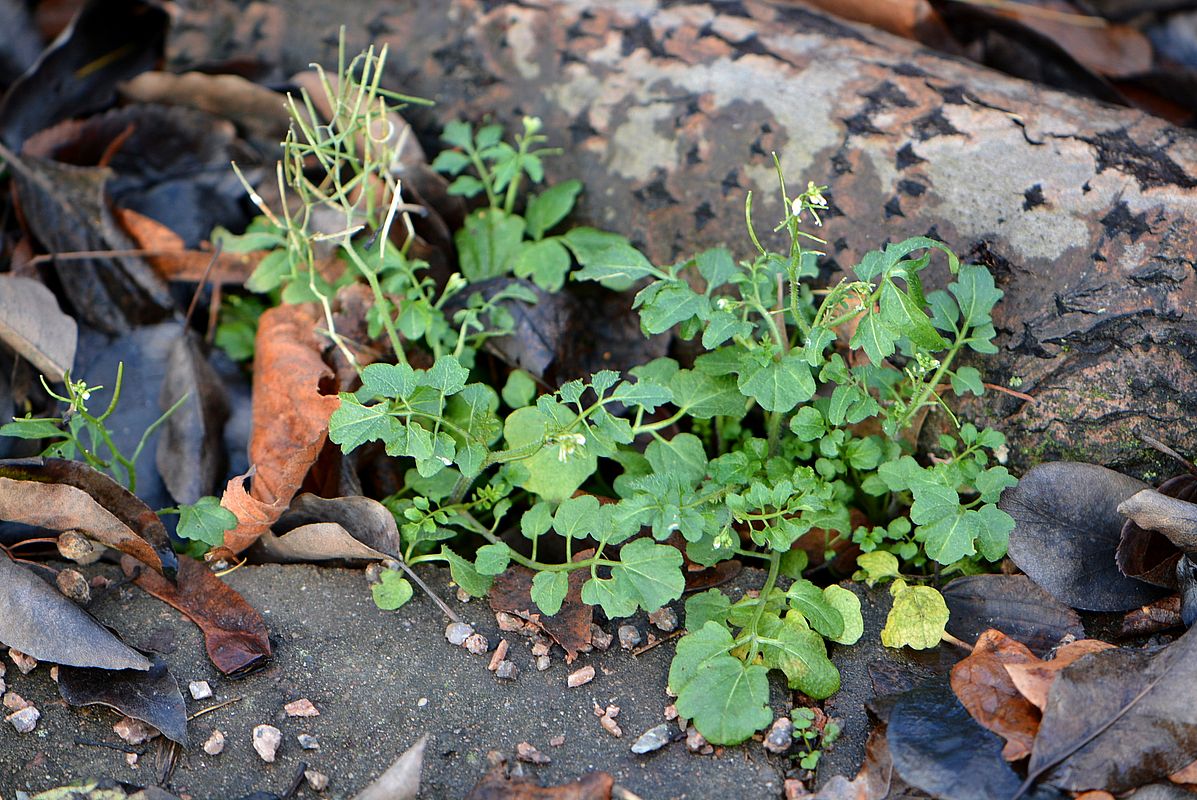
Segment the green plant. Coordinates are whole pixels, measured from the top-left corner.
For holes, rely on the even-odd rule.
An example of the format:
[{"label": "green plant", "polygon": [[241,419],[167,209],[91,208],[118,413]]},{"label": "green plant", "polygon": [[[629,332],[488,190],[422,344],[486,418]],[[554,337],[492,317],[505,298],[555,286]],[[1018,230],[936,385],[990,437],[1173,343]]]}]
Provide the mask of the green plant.
[{"label": "green plant", "polygon": [[[40,456],[84,461],[93,468],[108,474],[134,493],[137,485],[136,464],[150,436],[187,401],[185,394],[144,430],[132,454],[126,456],[114,441],[106,422],[116,410],[121,396],[124,372],[123,362],[118,364],[111,401],[100,415],[92,414],[88,405],[95,393],[103,390],[104,386],[89,386],[84,380],[73,380],[68,372],[64,379],[65,396],[56,393],[42,376],[42,385],[50,397],[66,405],[61,417],[34,417],[27,415],[0,426],[0,435],[35,441],[50,441]],[[236,525],[236,517],[213,497],[204,497],[195,503],[162,510],[158,514],[180,514],[177,535],[192,542],[189,554],[199,554],[223,543],[223,533]]]},{"label": "green plant", "polygon": [[[381,363],[363,369],[361,391],[345,395],[330,424],[330,438],[347,452],[368,441],[383,441],[388,455],[413,459],[405,490],[386,501],[399,519],[407,561],[444,561],[464,590],[479,596],[512,561],[535,571],[531,597],[545,614],[556,614],[565,599],[570,571],[586,570],[581,598],[615,619],[677,600],[684,589],[681,551],[660,541],[680,532],[688,558],[704,566],[734,557],[762,559],[768,573],[759,592],[734,601],[715,589],[686,602],[688,634],[679,641],[669,680],[680,710],[713,743],[739,742],[769,723],[767,672],[779,668],[793,687],[818,700],[838,690],[839,675],[827,655],[825,639],[848,645],[862,634],[859,600],[841,587],[820,588],[802,576],[808,561],[796,542],[814,537],[828,554],[854,536],[864,549],[903,557],[911,581],[924,581],[1001,558],[1012,522],[994,503],[1013,478],[989,454],[1004,442],[1000,434],[965,424],[942,438],[929,466],[917,461],[904,434],[930,408],[948,409],[939,392],[983,392],[978,371],[955,364],[964,349],[993,353],[990,311],[1001,295],[984,266],[964,265],[941,243],[921,236],[866,254],[850,278],[820,292],[810,287],[819,253],[804,245],[820,241],[800,227],[826,205],[820,186],[789,197],[778,166],[789,251],[768,252],[752,227],[750,194],[745,214],[756,257],[737,263],[726,249],[711,250],[672,266],[656,267],[624,240],[606,233],[580,256],[574,278],[621,286],[648,281],[633,300],[648,335],[676,328],[684,339],[701,335],[702,353],[689,368],[668,357],[632,369],[626,378],[608,370],[536,397],[516,372],[502,392],[471,380],[467,366],[445,354],[428,370]],[[460,189],[485,191],[492,204],[485,212],[509,215],[517,166],[524,147],[504,149],[486,164],[494,133],[453,136],[464,153],[447,167],[474,166],[480,177]],[[924,295],[920,274],[939,249],[956,279],[946,290]],[[544,537],[558,537],[564,558],[541,558]],[[512,527],[529,541],[514,549],[499,535]],[[850,509],[862,511],[873,525],[852,527]],[[897,619],[925,632],[935,619]],[[904,614],[922,614],[927,604],[903,603]],[[512,256],[485,269],[514,269]],[[471,561],[461,548],[482,539]],[[519,526],[504,524],[515,508]]]},{"label": "green plant", "polygon": [[833,744],[838,738],[841,732],[840,724],[833,720],[826,720],[821,728],[816,725],[816,713],[812,708],[799,707],[794,709],[791,715],[793,726],[793,735],[798,751],[797,756],[800,768],[809,771],[815,770],[821,757],[823,749]]}]

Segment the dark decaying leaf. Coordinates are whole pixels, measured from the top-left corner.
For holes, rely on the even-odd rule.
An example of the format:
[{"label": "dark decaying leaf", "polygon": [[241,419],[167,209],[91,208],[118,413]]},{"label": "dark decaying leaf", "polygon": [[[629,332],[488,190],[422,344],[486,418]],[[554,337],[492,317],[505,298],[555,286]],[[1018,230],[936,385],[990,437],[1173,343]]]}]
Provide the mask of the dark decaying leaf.
[{"label": "dark decaying leaf", "polygon": [[117,639],[115,635],[45,581],[14,562],[6,554],[0,553],[0,643],[42,660],[57,664],[113,670],[148,670],[151,663],[143,656]]},{"label": "dark decaying leaf", "polygon": [[205,357],[194,330],[183,330],[170,348],[166,370],[159,397],[159,404],[164,413],[182,398],[187,397],[162,426],[156,450],[156,463],[162,479],[175,502],[188,505],[214,492],[223,474],[223,427],[229,416],[229,409],[222,382]]},{"label": "dark decaying leaf", "polygon": [[[240,673],[260,667],[271,654],[269,634],[261,615],[234,590],[218,578],[202,563],[187,557],[180,557],[177,585],[172,585],[156,573],[140,570],[135,582],[140,588],[182,612],[200,628],[204,636],[206,649],[212,663],[224,674]],[[126,575],[138,574],[137,563],[125,556],[120,563]]]},{"label": "dark decaying leaf", "polygon": [[[116,225],[106,199],[105,186],[112,173],[108,168],[74,166],[27,154],[17,156],[0,148],[0,153],[12,174],[22,218],[33,235],[49,253],[89,251],[130,251],[136,244]],[[55,270],[65,296],[78,320],[111,335],[127,331],[133,326],[161,321],[173,313],[174,302],[167,286],[145,259],[128,255],[56,263]]]},{"label": "dark decaying leaf", "polygon": [[61,382],[66,372],[72,368],[76,350],[78,331],[74,320],[62,312],[53,293],[39,281],[30,278],[0,274],[0,340],[29,362],[52,382]]},{"label": "dark decaying leaf", "polygon": [[[936,678],[898,698],[889,717],[887,737],[894,768],[904,781],[936,798],[948,800],[1010,800],[1021,785],[1018,776],[1002,757],[1002,739],[976,723],[953,694],[946,678]],[[1042,787],[1027,795],[1032,800],[1053,800],[1063,796],[1051,787]]]},{"label": "dark decaying leaf", "polygon": [[250,459],[255,471],[250,490],[245,489],[243,476],[230,480],[221,502],[238,516],[239,526],[226,534],[226,546],[239,553],[270,528],[286,510],[327,440],[328,419],[339,404],[339,398],[321,393],[322,383],[333,379],[333,372],[321,358],[322,345],[315,332],[320,317],[311,306],[285,305],[269,309],[261,315],[255,345],[253,408],[253,431],[250,444]]},{"label": "dark decaying leaf", "polygon": [[419,792],[423,760],[428,738],[426,733],[420,739],[397,758],[382,775],[360,792],[354,796],[353,800],[415,800]]},{"label": "dark decaying leaf", "polygon": [[[590,574],[585,570],[571,570],[568,576],[568,589],[561,607],[554,616],[544,615],[530,597],[534,572],[524,567],[514,564],[495,578],[488,595],[490,606],[496,613],[503,612],[514,615],[526,620],[542,630],[565,650],[567,663],[573,662],[582,648],[590,643],[593,607],[581,601],[581,587]],[[589,549],[574,555],[574,561],[590,557],[594,551]]]},{"label": "dark decaying leaf", "polygon": [[1191,763],[1197,748],[1197,632],[1191,630],[1155,654],[1115,647],[1083,658],[1062,670],[1051,688],[1028,770],[1028,781],[1037,780],[1071,791],[1093,789],[1119,793],[1159,780]]},{"label": "dark decaying leaf", "polygon": [[26,523],[57,531],[78,530],[92,538],[129,555],[158,572],[173,574],[177,561],[160,518],[137,497],[106,475],[81,462],[58,459],[31,458],[0,460],[0,519]]},{"label": "dark decaying leaf", "polygon": [[497,765],[485,774],[466,796],[466,800],[611,800],[614,778],[606,772],[590,772],[574,781],[556,786],[542,787],[531,778],[509,776],[503,765]]},{"label": "dark decaying leaf", "polygon": [[30,135],[61,119],[82,115],[110,104],[115,98],[116,84],[154,66],[162,56],[169,19],[167,12],[156,4],[142,0],[89,0],[72,22],[70,27],[10,89],[0,103],[0,140],[14,150]]},{"label": "dark decaying leaf", "polygon": [[368,559],[397,558],[402,551],[395,517],[380,502],[361,496],[329,499],[306,493],[295,498],[290,507],[269,532],[265,533],[255,544],[253,552],[258,557],[277,562],[305,562],[338,559]]},{"label": "dark decaying leaf", "polygon": [[972,652],[952,668],[950,679],[951,688],[973,719],[987,729],[1003,737],[1006,741],[1002,754],[1007,761],[1018,761],[1029,755],[1040,721],[1040,711],[1021,695],[1007,670],[1007,665],[1032,663],[1039,661],[1026,646],[996,630],[988,630],[981,635]]},{"label": "dark decaying leaf", "polygon": [[1047,591],[1073,608],[1094,611],[1124,611],[1146,603],[1160,595],[1159,589],[1121,574],[1115,557],[1123,522],[1116,508],[1124,500],[1147,486],[1142,482],[1100,466],[1073,462],[1054,462],[1035,467],[1022,478],[1017,486],[1006,490],[998,505],[1016,520],[1009,538],[1009,555],[1016,565]]},{"label": "dark decaying leaf", "polygon": [[1126,638],[1151,635],[1183,624],[1181,613],[1181,599],[1179,595],[1170,595],[1128,612],[1124,616],[1118,634],[1119,638]]},{"label": "dark decaying leaf", "polygon": [[905,797],[903,781],[894,774],[893,764],[889,751],[885,724],[881,723],[869,733],[865,748],[865,759],[856,776],[851,781],[841,775],[833,775],[810,800],[884,800],[889,797]]},{"label": "dark decaying leaf", "polygon": [[947,631],[963,641],[975,643],[979,635],[989,628],[999,630],[1025,645],[1038,655],[1044,655],[1069,635],[1080,639],[1085,633],[1078,614],[1023,575],[982,574],[960,577],[951,582],[941,591],[950,611]]},{"label": "dark decaying leaf", "polygon": [[1193,539],[1197,494],[1197,477],[1186,474],[1171,478],[1160,485],[1158,491],[1146,490],[1133,496],[1120,505],[1119,510],[1127,519],[1122,529],[1120,542],[1117,551],[1117,563],[1124,574],[1169,589],[1178,588],[1176,566],[1183,552],[1197,550],[1197,541],[1184,545],[1184,536]]},{"label": "dark decaying leaf", "polygon": [[64,666],[60,668],[58,683],[60,693],[72,707],[99,704],[113,708],[125,715],[145,722],[159,730],[166,737],[187,747],[187,712],[185,703],[175,679],[162,659],[155,656],[148,671],[123,670],[111,671]]}]

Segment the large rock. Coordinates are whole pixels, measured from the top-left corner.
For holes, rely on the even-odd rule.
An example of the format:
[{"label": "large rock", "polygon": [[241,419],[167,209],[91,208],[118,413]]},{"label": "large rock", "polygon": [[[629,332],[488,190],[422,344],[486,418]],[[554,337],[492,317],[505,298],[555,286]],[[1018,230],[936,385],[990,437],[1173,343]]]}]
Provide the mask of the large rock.
[{"label": "large rock", "polygon": [[389,42],[395,84],[438,105],[415,116],[426,138],[445,120],[491,115],[513,127],[523,113],[543,117],[550,139],[566,149],[549,167],[552,177],[578,176],[588,187],[577,218],[626,233],[660,263],[721,243],[746,256],[750,247],[743,225],[744,195],[754,190],[757,226],[768,230],[779,213],[770,153],[776,150],[793,185],[808,179],[829,184],[833,205],[824,229],[831,264],[848,268],[867,250],[914,234],[930,234],[993,269],[1007,295],[996,315],[1001,353],[980,363],[989,381],[1035,396],[1034,403],[996,392],[964,405],[964,415],[1009,432],[1014,466],[1062,457],[1095,461],[1144,475],[1159,464],[1137,436],[1146,432],[1186,452],[1197,452],[1197,391],[1194,263],[1197,151],[1193,134],[1143,114],[1036,87],[867,28],[844,23],[791,3],[538,0],[520,3],[426,0],[378,6],[355,0],[338,4],[334,18],[307,0],[290,0],[288,43],[294,68],[317,58],[333,64],[334,23],[361,19],[350,40]]}]

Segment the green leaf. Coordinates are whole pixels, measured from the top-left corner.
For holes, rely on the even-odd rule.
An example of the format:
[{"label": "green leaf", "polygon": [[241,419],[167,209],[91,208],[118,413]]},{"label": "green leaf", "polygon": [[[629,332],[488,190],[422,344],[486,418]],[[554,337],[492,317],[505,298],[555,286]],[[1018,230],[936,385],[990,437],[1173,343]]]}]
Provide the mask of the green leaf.
[{"label": "green leaf", "polygon": [[845,448],[845,456],[852,467],[860,471],[872,470],[877,467],[881,460],[883,453],[876,437],[869,437],[864,439],[856,438],[852,439]]},{"label": "green leaf", "polygon": [[1015,486],[1018,482],[1004,466],[996,466],[985,470],[977,475],[973,482],[975,488],[980,495],[983,503],[992,504],[999,500],[1004,489]]},{"label": "green leaf", "polygon": [[538,286],[548,292],[559,292],[563,287],[572,263],[569,253],[556,237],[532,243],[526,243],[520,249],[513,263],[513,270],[516,277],[530,279]]},{"label": "green leaf", "polygon": [[452,578],[465,592],[474,597],[484,597],[489,590],[493,580],[493,576],[480,574],[472,563],[461,557],[447,547],[443,546],[440,553],[449,563]]},{"label": "green leaf", "polygon": [[232,511],[222,506],[216,497],[204,496],[192,504],[179,506],[179,520],[176,532],[182,538],[205,543],[210,547],[218,547],[224,545],[224,534],[238,525],[238,518]]},{"label": "green leaf", "polygon": [[827,427],[821,412],[812,406],[802,406],[790,420],[790,429],[800,441],[807,442],[814,441],[822,437],[827,432]]},{"label": "green leaf", "polygon": [[836,339],[834,331],[823,327],[812,328],[804,345],[803,355],[809,365],[813,368],[818,367],[823,361],[823,354],[828,346]]},{"label": "green leaf", "polygon": [[704,319],[709,315],[710,301],[707,296],[696,293],[684,281],[674,281],[666,283],[654,283],[638,294],[633,304],[633,308],[639,308],[642,329],[649,334],[657,334],[665,332],[674,326],[696,316]]},{"label": "green leaf", "polygon": [[[559,503],[570,497],[597,468],[597,458],[585,444],[579,446],[562,460],[560,447],[551,445],[543,447],[530,457],[520,462],[528,474],[515,484],[552,503]],[[543,441],[550,421],[537,407],[526,407],[517,410],[508,416],[504,424],[504,434],[509,448],[519,448]]]},{"label": "green leaf", "polygon": [[564,500],[558,507],[554,515],[553,528],[559,534],[566,537],[583,537],[596,532],[599,519],[600,502],[594,495],[584,494]]},{"label": "green leaf", "polygon": [[886,280],[882,286],[880,296],[880,314],[882,322],[892,331],[904,335],[915,345],[930,350],[938,350],[946,347],[947,343],[935,329],[922,307],[909,293],[903,291],[892,281]]},{"label": "green leaf", "polygon": [[716,623],[708,622],[700,631],[681,637],[670,670],[669,685],[678,694],[677,707],[679,715],[692,719],[696,727],[708,741],[717,744],[737,744],[772,722],[772,713],[768,705],[769,691],[766,668],[759,665],[748,666],[726,653],[734,645],[729,632]]},{"label": "green leaf", "polygon": [[843,631],[839,636],[829,637],[832,641],[845,645],[853,645],[860,639],[864,631],[861,602],[859,597],[853,592],[842,586],[833,584],[823,588],[825,601],[839,612],[844,623]]},{"label": "green leaf", "polygon": [[381,574],[379,583],[372,585],[371,590],[373,599],[377,607],[382,610],[395,610],[403,606],[413,597],[414,591],[412,585],[399,572],[392,570],[384,570]]},{"label": "green leaf", "polygon": [[914,649],[926,649],[937,646],[942,639],[949,616],[949,612],[943,597],[937,590],[929,586],[908,586],[899,579],[890,590],[894,592],[893,604],[880,635],[883,646],[894,648],[908,646]]},{"label": "green leaf", "polygon": [[507,405],[514,409],[520,408],[530,405],[537,395],[537,384],[530,374],[523,370],[517,369],[510,373],[502,391],[502,398]]},{"label": "green leaf", "polygon": [[62,423],[60,419],[54,418],[25,418],[16,418],[11,422],[0,427],[0,435],[29,440],[38,440],[46,438],[62,438],[67,435],[60,427]]},{"label": "green leaf", "polygon": [[898,578],[900,574],[900,566],[897,558],[891,552],[880,550],[860,554],[857,558],[857,565],[864,574],[864,579],[870,587],[887,578]]},{"label": "green leaf", "polygon": [[791,607],[801,613],[814,629],[824,636],[834,639],[842,636],[844,631],[844,621],[837,610],[827,602],[822,591],[813,583],[804,579],[798,579],[787,589],[787,597]]},{"label": "green leaf", "polygon": [[689,631],[700,631],[708,621],[714,621],[721,625],[725,623],[728,611],[731,605],[730,600],[723,592],[715,587],[704,592],[692,596],[685,601],[685,609],[684,624]]},{"label": "green leaf", "polygon": [[1000,560],[1006,555],[1010,533],[1016,527],[1012,517],[992,503],[987,503],[972,513],[976,517],[979,529],[976,544],[978,550],[985,559],[992,562]]},{"label": "green leaf", "polygon": [[576,199],[582,188],[582,183],[577,180],[568,180],[551,187],[542,193],[531,197],[528,201],[524,216],[528,227],[528,235],[533,239],[538,241],[551,229],[567,216],[574,206]]},{"label": "green leaf", "polygon": [[948,289],[955,297],[966,324],[975,327],[983,326],[991,322],[990,312],[1004,294],[1001,290],[996,289],[992,274],[985,267],[978,265],[965,265],[961,267],[957,282],[949,284]]},{"label": "green leaf", "polygon": [[581,598],[585,604],[601,606],[607,617],[613,619],[626,617],[635,613],[637,609],[637,600],[632,596],[626,583],[612,579],[591,578],[582,586]]},{"label": "green leaf", "polygon": [[396,419],[388,413],[384,405],[365,406],[352,394],[344,393],[340,395],[341,405],[331,415],[329,423],[329,439],[346,453],[351,452],[364,443],[375,440],[390,442],[403,435],[403,430]]},{"label": "green leaf", "polygon": [[472,175],[464,174],[466,175],[460,175],[448,186],[446,190],[449,195],[469,198],[477,195],[485,190],[485,186],[482,181]]},{"label": "green leaf", "polygon": [[766,666],[780,669],[786,676],[790,687],[801,691],[814,699],[825,699],[840,689],[840,674],[827,656],[823,637],[808,627],[801,619],[791,612],[783,619],[771,614],[762,615],[758,631],[769,640],[762,644],[762,658]]},{"label": "green leaf", "polygon": [[456,150],[442,150],[430,165],[433,170],[452,176],[461,172],[470,165],[470,160],[468,156],[461,152]]},{"label": "green leaf", "polygon": [[849,344],[852,349],[863,349],[873,364],[880,365],[888,357],[894,353],[897,337],[883,323],[878,315],[870,313],[865,315],[860,321],[855,332],[852,336]]},{"label": "green leaf", "polygon": [[968,392],[978,396],[984,394],[984,387],[980,372],[973,367],[965,366],[956,370],[951,378],[952,389],[957,395],[961,396]]},{"label": "green leaf", "polygon": [[509,565],[511,552],[507,545],[499,543],[485,544],[477,549],[475,560],[475,569],[481,575],[498,575],[504,572]]},{"label": "green leaf", "polygon": [[778,361],[770,359],[763,364],[753,363],[741,370],[737,386],[743,394],[756,400],[763,410],[771,412],[786,412],[814,396],[815,384],[809,367],[798,352],[791,352]]},{"label": "green leaf", "polygon": [[532,539],[547,532],[553,524],[553,510],[551,504],[544,502],[540,502],[531,506],[521,517],[521,532],[527,538]]},{"label": "green leaf", "polygon": [[708,463],[702,441],[695,435],[681,432],[668,441],[655,439],[646,447],[645,454],[654,471],[660,474],[667,474],[677,479],[681,484],[695,484],[705,476]]},{"label": "green leaf", "polygon": [[612,580],[622,587],[627,597],[633,598],[642,609],[651,612],[680,597],[685,587],[685,580],[680,568],[683,562],[682,553],[674,547],[655,544],[652,540],[642,538],[631,541],[622,547],[619,554],[619,565],[611,568]]},{"label": "green leaf", "polygon": [[739,389],[735,378],[728,375],[715,376],[695,370],[680,370],[669,381],[673,404],[689,416],[696,419],[707,419],[717,416],[743,417],[746,410],[745,400]]},{"label": "green leaf", "polygon": [[536,573],[533,578],[530,594],[532,600],[544,614],[551,617],[559,612],[568,591],[568,573],[564,571],[542,571]]},{"label": "green leaf", "polygon": [[663,273],[655,269],[645,256],[622,237],[590,228],[573,228],[561,238],[582,267],[574,276],[576,280],[596,280],[617,291],[625,290],[638,280],[650,276],[663,277]]},{"label": "green leaf", "polygon": [[518,216],[508,215],[500,209],[486,208],[471,213],[466,219],[464,226],[454,234],[462,275],[471,283],[505,275],[511,272],[515,259],[521,248],[525,226],[524,220]]},{"label": "green leaf", "polygon": [[284,279],[291,274],[291,265],[286,249],[277,249],[270,252],[260,261],[249,278],[245,281],[245,288],[252,292],[263,293],[272,291],[280,286]]},{"label": "green leaf", "polygon": [[975,554],[974,540],[981,531],[974,513],[958,508],[954,513],[919,527],[915,534],[924,540],[924,549],[929,557],[941,564],[948,565],[964,557]]},{"label": "green leaf", "polygon": [[713,349],[736,336],[743,337],[751,336],[753,329],[752,324],[743,320],[736,314],[730,311],[722,310],[711,314],[702,336],[702,346],[709,350]]},{"label": "green leaf", "polygon": [[647,412],[655,411],[659,406],[673,401],[673,392],[664,385],[641,379],[634,382],[625,381],[619,384],[610,397],[629,406],[643,407]]},{"label": "green leaf", "polygon": [[470,125],[462,120],[455,120],[446,124],[442,132],[441,139],[448,144],[454,147],[458,147],[464,149],[471,149],[473,145],[473,137]]},{"label": "green leaf", "polygon": [[793,548],[782,554],[779,567],[781,575],[789,577],[796,580],[802,578],[803,573],[809,565],[809,557],[807,553],[800,548]]},{"label": "green leaf", "polygon": [[696,256],[695,261],[699,272],[706,282],[706,293],[710,294],[712,290],[725,284],[735,276],[739,271],[730,252],[725,248],[714,248],[705,251]]}]

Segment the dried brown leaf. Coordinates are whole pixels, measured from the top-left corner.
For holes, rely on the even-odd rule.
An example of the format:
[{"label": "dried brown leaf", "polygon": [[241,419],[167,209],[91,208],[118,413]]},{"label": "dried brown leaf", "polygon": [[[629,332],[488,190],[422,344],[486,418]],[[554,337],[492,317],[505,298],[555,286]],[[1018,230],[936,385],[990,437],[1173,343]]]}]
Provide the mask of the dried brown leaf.
[{"label": "dried brown leaf", "polygon": [[73,319],[62,312],[53,293],[36,279],[0,274],[0,339],[53,382],[62,382],[65,373],[73,366],[77,341],[77,325]]},{"label": "dried brown leaf", "polygon": [[1061,670],[1084,656],[1112,648],[1114,645],[1099,640],[1083,639],[1061,647],[1050,661],[1039,660],[1023,663],[1010,663],[1005,665],[1006,670],[1020,694],[1033,705],[1042,711],[1046,707],[1051,686]]},{"label": "dried brown leaf", "polygon": [[[582,647],[590,643],[593,608],[581,601],[581,587],[589,575],[586,570],[574,570],[569,573],[567,594],[557,614],[550,616],[544,615],[530,597],[533,571],[519,565],[512,565],[507,571],[495,577],[487,598],[495,613],[504,612],[522,618],[549,636],[565,650],[567,663],[573,663]],[[589,549],[574,555],[574,561],[590,557],[594,551]]]},{"label": "dried brown leaf", "polygon": [[1040,719],[1039,710],[1020,694],[1005,667],[1014,664],[1026,664],[1039,661],[1026,646],[996,630],[989,630],[981,635],[971,653],[951,669],[951,687],[962,704],[979,724],[1006,739],[1002,754],[1007,761],[1017,761],[1030,754]]}]

